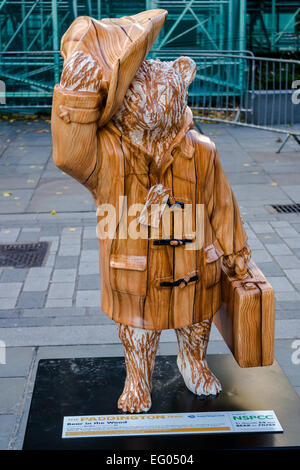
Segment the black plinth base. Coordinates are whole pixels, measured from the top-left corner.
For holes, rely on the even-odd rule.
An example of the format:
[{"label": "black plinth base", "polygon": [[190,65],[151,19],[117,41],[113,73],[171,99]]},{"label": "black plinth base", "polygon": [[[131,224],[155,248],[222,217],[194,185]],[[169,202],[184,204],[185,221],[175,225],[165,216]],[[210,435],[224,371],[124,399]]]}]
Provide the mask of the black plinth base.
[{"label": "black plinth base", "polygon": [[118,414],[117,400],[122,391],[125,377],[124,358],[93,358],[42,360],[39,363],[33,396],[28,420],[23,449],[78,449],[133,450],[151,450],[161,449],[182,451],[208,449],[261,449],[300,448],[300,400],[276,361],[271,367],[241,369],[230,355],[210,355],[208,361],[210,366],[222,383],[223,391],[218,397],[201,399],[187,390],[177,368],[175,356],[157,356],[153,380],[152,413],[212,411],[274,410],[284,430],[284,433],[270,433],[197,435],[97,437],[61,439],[63,416],[72,416],[108,414]]}]

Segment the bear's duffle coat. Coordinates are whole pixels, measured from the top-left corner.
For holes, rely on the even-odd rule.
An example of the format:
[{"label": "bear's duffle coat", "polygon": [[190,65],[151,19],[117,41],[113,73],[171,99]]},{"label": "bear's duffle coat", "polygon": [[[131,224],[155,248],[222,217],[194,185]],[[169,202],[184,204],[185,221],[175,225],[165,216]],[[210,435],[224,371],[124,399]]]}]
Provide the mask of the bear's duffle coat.
[{"label": "bear's duffle coat", "polygon": [[[247,246],[247,238],[236,201],[220,162],[214,143],[208,138],[191,129],[192,115],[188,107],[178,135],[164,156],[160,168],[156,167],[154,158],[147,150],[128,139],[110,122],[100,128],[99,122],[102,97],[97,93],[68,91],[57,84],[54,91],[52,114],[53,158],[56,165],[88,188],[93,195],[97,208],[99,227],[104,220],[114,223],[109,235],[99,237],[102,309],[111,319],[126,325],[148,329],[159,329],[180,328],[212,317],[221,306],[221,257],[237,253]],[[165,214],[170,215],[170,231],[166,237],[162,230],[162,219],[158,231],[144,228],[133,225],[138,213],[130,212],[133,204],[143,207],[149,190],[157,181],[158,173],[160,183],[170,190],[170,199]],[[190,216],[189,232],[178,236],[175,219],[179,220],[186,207]],[[138,237],[139,230],[144,230],[143,236]],[[114,207],[114,215],[109,209]]]}]

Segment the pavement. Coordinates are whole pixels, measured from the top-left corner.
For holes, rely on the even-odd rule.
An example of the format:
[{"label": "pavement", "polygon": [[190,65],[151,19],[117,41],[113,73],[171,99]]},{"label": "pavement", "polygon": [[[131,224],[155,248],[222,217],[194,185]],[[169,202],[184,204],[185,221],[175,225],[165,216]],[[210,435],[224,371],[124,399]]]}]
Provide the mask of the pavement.
[{"label": "pavement", "polygon": [[[0,121],[0,244],[49,241],[50,247],[43,267],[26,269],[0,268],[0,340],[6,344],[6,364],[0,364],[0,449],[21,449],[38,361],[42,358],[109,356],[122,356],[122,349],[114,324],[100,309],[100,281],[98,269],[98,243],[96,233],[96,213],[92,197],[86,189],[54,166],[51,156],[51,134],[49,121],[38,119],[30,120]],[[300,334],[300,214],[278,214],[270,209],[270,205],[300,203],[300,146],[291,138],[281,153],[277,154],[279,134],[253,129],[221,124],[201,124],[201,130],[216,143],[222,163],[237,198],[248,235],[254,259],[274,287],[276,300],[276,329],[275,356],[295,389],[300,394]],[[165,331],[160,342],[159,354],[176,354],[177,348],[174,331]],[[228,349],[214,327],[208,349],[208,353],[227,353]]]}]

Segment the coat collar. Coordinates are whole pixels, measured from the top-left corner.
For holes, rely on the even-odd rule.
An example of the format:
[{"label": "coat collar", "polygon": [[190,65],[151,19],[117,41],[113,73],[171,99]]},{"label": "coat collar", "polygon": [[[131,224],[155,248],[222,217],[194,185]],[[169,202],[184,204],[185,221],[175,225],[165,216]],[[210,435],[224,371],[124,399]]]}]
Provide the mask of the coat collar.
[{"label": "coat collar", "polygon": [[105,126],[111,131],[119,136],[122,136],[122,140],[126,142],[128,146],[137,149],[145,158],[147,165],[150,165],[150,171],[155,177],[157,183],[161,182],[163,176],[167,169],[172,163],[174,159],[173,156],[173,152],[177,147],[181,146],[181,151],[186,158],[191,158],[193,154],[193,147],[184,139],[188,131],[192,127],[193,117],[191,109],[187,107],[185,112],[180,130],[168,149],[162,156],[158,162],[156,163],[152,154],[147,149],[142,146],[137,144],[127,137],[123,135],[115,125],[111,121]]}]

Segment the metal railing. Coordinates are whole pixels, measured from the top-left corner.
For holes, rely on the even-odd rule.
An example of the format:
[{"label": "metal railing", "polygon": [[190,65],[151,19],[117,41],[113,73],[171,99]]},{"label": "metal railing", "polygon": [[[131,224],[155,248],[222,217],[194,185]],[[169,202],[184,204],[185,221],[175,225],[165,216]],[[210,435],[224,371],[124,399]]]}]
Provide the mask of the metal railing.
[{"label": "metal railing", "polygon": [[0,52],[0,80],[5,83],[5,103],[0,106],[0,112],[24,109],[29,109],[35,111],[51,108],[53,91],[53,87],[59,80],[60,72],[62,68],[63,60],[60,55],[60,51],[15,51],[13,52]]},{"label": "metal railing", "polygon": [[249,51],[186,51],[166,50],[164,51],[152,51],[153,56],[165,60],[172,60],[181,55],[186,55],[194,59],[197,65],[196,77],[189,90],[189,103],[193,111],[195,121],[207,121],[220,122],[256,128],[285,134],[285,139],[277,151],[280,152],[291,135],[300,145],[300,104],[297,99],[292,99],[297,87],[297,80],[300,80],[300,61],[256,57]]},{"label": "metal railing", "polygon": [[[197,68],[196,77],[189,90],[189,104],[193,111],[195,121],[203,121],[223,122],[236,125],[253,127],[285,134],[285,140],[279,148],[279,152],[291,136],[300,144],[300,126],[294,126],[300,123],[300,106],[292,98],[295,88],[296,81],[300,79],[300,61],[256,57],[249,51],[221,51],[153,50],[147,58],[158,58],[162,60],[173,60],[182,55],[190,56],[196,62]],[[59,81],[59,72],[62,67],[62,59],[57,51],[38,51],[34,52],[12,52],[0,53],[0,78],[6,85],[6,104],[0,104],[0,112],[16,109],[23,109],[42,110],[51,108],[53,85]]]}]

